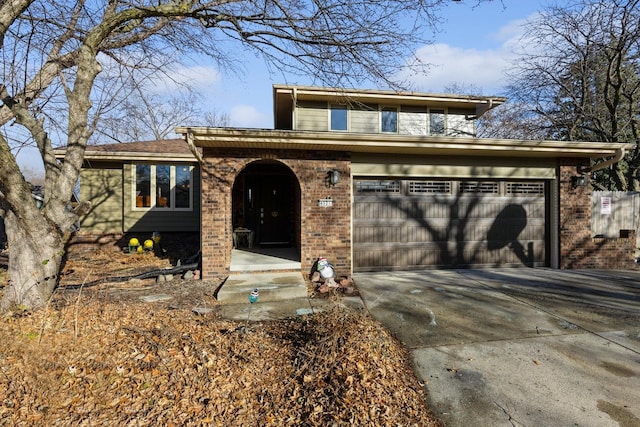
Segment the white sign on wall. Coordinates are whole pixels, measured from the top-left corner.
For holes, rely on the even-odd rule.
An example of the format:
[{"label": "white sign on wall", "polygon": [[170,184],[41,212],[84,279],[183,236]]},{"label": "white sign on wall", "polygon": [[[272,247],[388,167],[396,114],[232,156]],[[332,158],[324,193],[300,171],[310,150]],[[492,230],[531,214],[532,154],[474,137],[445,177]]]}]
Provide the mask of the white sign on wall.
[{"label": "white sign on wall", "polygon": [[602,215],[610,215],[612,211],[612,208],[611,197],[601,197],[601,204],[600,202],[601,208],[600,210]]},{"label": "white sign on wall", "polygon": [[333,199],[330,197],[327,198],[318,200],[318,206],[321,207],[332,207],[333,205]]}]

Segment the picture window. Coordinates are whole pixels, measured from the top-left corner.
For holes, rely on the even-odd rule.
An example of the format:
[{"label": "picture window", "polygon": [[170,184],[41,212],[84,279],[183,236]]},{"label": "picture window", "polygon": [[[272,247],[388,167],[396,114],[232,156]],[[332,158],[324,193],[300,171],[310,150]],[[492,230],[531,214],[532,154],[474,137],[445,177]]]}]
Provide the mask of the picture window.
[{"label": "picture window", "polygon": [[188,165],[148,164],[136,164],[133,168],[134,180],[133,193],[134,209],[188,210],[192,210],[193,191],[192,187],[193,175],[193,167]]}]

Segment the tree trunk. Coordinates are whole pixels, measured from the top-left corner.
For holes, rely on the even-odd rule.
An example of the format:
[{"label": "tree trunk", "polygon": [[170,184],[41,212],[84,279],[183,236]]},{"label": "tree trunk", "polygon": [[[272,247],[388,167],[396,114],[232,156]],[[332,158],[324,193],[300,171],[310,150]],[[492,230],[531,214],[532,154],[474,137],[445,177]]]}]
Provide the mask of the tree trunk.
[{"label": "tree trunk", "polygon": [[45,306],[50,298],[58,281],[58,274],[64,254],[65,238],[59,231],[57,227],[50,226],[48,221],[44,219],[28,227],[20,226],[18,217],[7,211],[5,218],[5,227],[8,240],[9,256],[8,274],[10,279],[0,303],[0,311],[6,311],[18,307],[24,309],[35,309]]}]

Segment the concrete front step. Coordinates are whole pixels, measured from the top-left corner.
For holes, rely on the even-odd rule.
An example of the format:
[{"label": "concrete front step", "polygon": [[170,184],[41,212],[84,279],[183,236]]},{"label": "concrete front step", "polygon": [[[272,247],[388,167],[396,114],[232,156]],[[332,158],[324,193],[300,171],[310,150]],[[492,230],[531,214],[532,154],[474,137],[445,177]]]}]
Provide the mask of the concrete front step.
[{"label": "concrete front step", "polygon": [[279,301],[305,297],[308,297],[307,284],[301,272],[275,272],[251,274],[232,274],[218,291],[217,296],[217,301],[228,304],[248,303],[249,294],[252,290],[257,288],[259,291],[259,302]]}]

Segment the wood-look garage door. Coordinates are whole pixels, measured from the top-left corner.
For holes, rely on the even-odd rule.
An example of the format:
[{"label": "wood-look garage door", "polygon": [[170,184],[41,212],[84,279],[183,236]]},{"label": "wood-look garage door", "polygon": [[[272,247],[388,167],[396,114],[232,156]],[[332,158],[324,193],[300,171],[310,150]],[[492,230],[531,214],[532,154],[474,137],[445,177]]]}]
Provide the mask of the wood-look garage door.
[{"label": "wood-look garage door", "polygon": [[546,186],[544,181],[513,181],[385,180],[356,179],[354,183],[353,227],[353,255],[355,271],[372,271],[429,268],[470,268],[527,266],[547,266],[547,218]]}]

